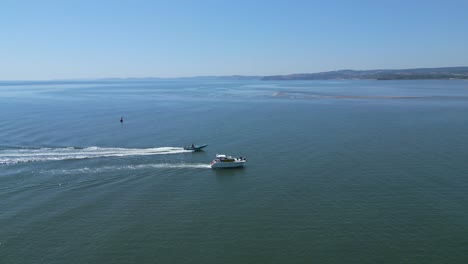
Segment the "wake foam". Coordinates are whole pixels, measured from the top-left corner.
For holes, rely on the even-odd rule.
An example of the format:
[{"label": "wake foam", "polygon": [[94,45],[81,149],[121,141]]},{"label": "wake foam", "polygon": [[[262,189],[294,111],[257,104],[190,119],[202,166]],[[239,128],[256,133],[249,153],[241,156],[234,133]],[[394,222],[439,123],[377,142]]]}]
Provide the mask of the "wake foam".
[{"label": "wake foam", "polygon": [[87,167],[75,169],[51,170],[42,170],[38,172],[45,174],[69,174],[92,173],[97,173],[113,171],[117,171],[138,170],[155,168],[160,169],[209,169],[211,168],[209,164],[195,163],[163,163],[159,164],[143,164],[139,165],[117,166],[106,166],[95,168],[91,168]]},{"label": "wake foam", "polygon": [[29,149],[25,148],[17,149],[0,150],[0,164],[12,164],[25,162],[50,161],[80,159],[108,157],[140,156],[153,155],[174,154],[190,152],[191,151],[176,147],[143,148],[106,148],[94,147],[80,148],[69,147],[65,148],[51,148]]}]

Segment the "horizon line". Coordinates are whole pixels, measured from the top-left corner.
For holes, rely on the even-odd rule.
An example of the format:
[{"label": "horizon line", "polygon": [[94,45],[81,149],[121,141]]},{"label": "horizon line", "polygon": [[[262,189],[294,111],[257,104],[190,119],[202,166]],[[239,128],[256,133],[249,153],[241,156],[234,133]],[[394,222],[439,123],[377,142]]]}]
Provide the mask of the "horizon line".
[{"label": "horizon line", "polygon": [[53,82],[66,81],[88,81],[111,80],[119,80],[142,79],[181,79],[204,78],[215,78],[232,77],[255,78],[260,78],[272,76],[286,76],[291,75],[312,74],[316,74],[332,72],[347,71],[377,71],[400,70],[409,70],[432,69],[459,68],[468,68],[468,66],[449,66],[447,67],[429,67],[407,68],[389,68],[357,70],[355,69],[343,69],[326,71],[310,72],[295,73],[267,75],[244,75],[240,74],[222,75],[200,75],[190,76],[168,77],[154,77],[156,76],[148,77],[105,77],[89,78],[85,77],[81,78],[40,79],[8,80],[6,79],[0,80],[0,82],[40,82],[49,81]]}]

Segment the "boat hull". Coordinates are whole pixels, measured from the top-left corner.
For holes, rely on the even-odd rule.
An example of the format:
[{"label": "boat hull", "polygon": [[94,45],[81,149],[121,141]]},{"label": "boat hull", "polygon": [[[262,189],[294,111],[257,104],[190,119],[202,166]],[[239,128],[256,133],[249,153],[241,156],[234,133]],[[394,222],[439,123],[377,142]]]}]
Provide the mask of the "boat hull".
[{"label": "boat hull", "polygon": [[184,147],[184,150],[187,150],[200,151],[208,145],[206,144],[205,145],[190,147],[192,146],[187,147]]},{"label": "boat hull", "polygon": [[224,162],[219,162],[221,161],[216,162],[212,162],[210,166],[211,166],[212,169],[225,168],[234,168],[243,167],[246,162],[245,160],[240,160],[242,161]]}]

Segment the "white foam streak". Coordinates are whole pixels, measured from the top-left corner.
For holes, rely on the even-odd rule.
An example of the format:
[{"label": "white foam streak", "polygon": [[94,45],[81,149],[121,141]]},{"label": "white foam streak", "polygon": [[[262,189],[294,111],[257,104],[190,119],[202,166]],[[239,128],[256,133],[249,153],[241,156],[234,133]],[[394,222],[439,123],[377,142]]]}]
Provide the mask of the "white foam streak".
[{"label": "white foam streak", "polygon": [[70,147],[68,148],[52,148],[30,149],[16,149],[0,150],[0,164],[12,164],[24,162],[45,161],[80,159],[92,158],[109,157],[138,156],[152,155],[173,154],[191,152],[177,147],[142,148],[109,148],[91,147],[80,149]]},{"label": "white foam streak", "polygon": [[69,174],[92,173],[98,173],[110,171],[117,171],[134,170],[149,169],[153,168],[166,169],[210,169],[210,165],[206,164],[176,163],[162,163],[160,164],[143,164],[139,165],[117,166],[107,166],[95,168],[90,168],[86,167],[77,169],[51,170],[46,170],[40,171],[40,173],[47,174]]}]

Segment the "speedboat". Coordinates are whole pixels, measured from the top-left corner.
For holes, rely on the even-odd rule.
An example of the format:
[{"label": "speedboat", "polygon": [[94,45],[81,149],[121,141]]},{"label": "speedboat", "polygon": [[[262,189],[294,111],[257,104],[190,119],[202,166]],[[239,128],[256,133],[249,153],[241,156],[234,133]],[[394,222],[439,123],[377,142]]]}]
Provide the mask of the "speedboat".
[{"label": "speedboat", "polygon": [[188,150],[199,151],[206,147],[208,145],[206,144],[204,145],[198,145],[200,146],[194,145],[188,146],[184,146],[184,150]]},{"label": "speedboat", "polygon": [[246,162],[247,162],[246,158],[242,157],[237,158],[229,156],[222,154],[217,154],[215,159],[210,163],[210,167],[214,169],[217,168],[226,168],[243,167]]}]

